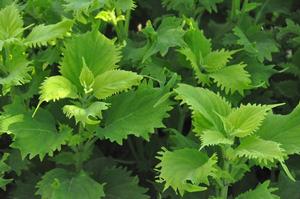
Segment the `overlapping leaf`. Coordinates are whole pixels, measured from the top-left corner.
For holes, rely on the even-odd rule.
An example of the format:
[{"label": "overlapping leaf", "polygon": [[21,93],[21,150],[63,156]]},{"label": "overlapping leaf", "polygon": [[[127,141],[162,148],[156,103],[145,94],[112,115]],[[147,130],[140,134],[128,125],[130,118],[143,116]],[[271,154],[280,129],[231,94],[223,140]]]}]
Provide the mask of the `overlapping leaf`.
[{"label": "overlapping leaf", "polygon": [[121,168],[113,167],[111,168],[106,168],[101,172],[101,176],[99,177],[101,181],[106,183],[104,186],[105,198],[108,199],[115,199],[119,198],[126,199],[147,199],[150,197],[144,194],[148,190],[138,185],[138,180],[137,176],[131,176],[131,173],[125,169]]},{"label": "overlapping leaf", "polygon": [[107,101],[111,104],[111,108],[104,113],[103,127],[98,129],[97,132],[98,136],[103,136],[108,139],[112,141],[116,141],[117,143],[122,144],[122,140],[127,138],[128,135],[134,135],[149,140],[149,134],[154,132],[154,129],[157,128],[164,127],[162,120],[169,115],[167,113],[171,108],[171,103],[169,99],[165,99],[163,102],[158,103],[161,98],[166,94],[165,90],[157,88],[153,88],[147,85],[143,85],[137,89],[139,90],[129,92],[114,96]]},{"label": "overlapping leaf", "polygon": [[259,198],[270,199],[278,199],[281,198],[273,193],[274,192],[278,189],[276,188],[269,187],[270,185],[270,181],[266,181],[262,184],[259,184],[254,190],[250,190],[246,192],[239,195],[236,199],[255,199]]},{"label": "overlapping leaf", "polygon": [[94,125],[100,123],[100,121],[102,118],[102,111],[108,109],[108,104],[103,102],[93,102],[89,107],[85,108],[79,107],[75,105],[65,105],[63,108],[63,112],[70,118],[74,117],[76,122],[76,123],[81,122],[82,122],[83,125],[87,124]]},{"label": "overlapping leaf", "polygon": [[211,91],[203,88],[195,87],[185,84],[179,84],[179,87],[174,90],[177,94],[176,98],[183,101],[183,103],[187,104],[193,112],[193,122],[195,127],[194,131],[201,134],[203,129],[208,129],[214,127],[218,129],[222,129],[222,123],[218,114],[224,116],[228,115],[231,110],[231,106],[225,99]]},{"label": "overlapping leaf", "polygon": [[60,168],[56,168],[47,172],[37,184],[38,191],[37,192],[38,195],[42,196],[42,198],[53,199],[66,199],[64,198],[80,199],[84,198],[89,199],[103,198],[105,195],[103,189],[103,185],[97,182],[90,177],[84,172],[82,171],[79,173],[74,173]]},{"label": "overlapping leaf", "polygon": [[286,115],[279,115],[269,114],[259,130],[258,130],[256,134],[260,136],[262,138],[267,140],[271,140],[275,142],[280,143],[282,148],[289,154],[300,153],[300,132],[299,134],[300,128],[299,120],[300,114],[300,105],[298,105],[290,114]]},{"label": "overlapping leaf", "polygon": [[201,152],[196,149],[186,148],[180,149],[174,151],[170,151],[166,150],[159,152],[159,156],[157,158],[161,161],[156,167],[159,173],[159,182],[165,182],[164,189],[165,190],[169,187],[171,187],[182,195],[186,192],[194,192],[206,190],[206,187],[198,184],[202,183],[208,185],[209,185],[209,177],[215,177],[217,159],[215,155],[209,158],[206,154]]},{"label": "overlapping leaf", "polygon": [[34,27],[28,36],[25,38],[24,43],[26,45],[34,47],[39,46],[43,46],[48,44],[48,42],[54,41],[59,38],[63,38],[66,34],[71,28],[73,24],[72,20],[65,19],[64,20],[55,24],[47,25],[42,24]]},{"label": "overlapping leaf", "polygon": [[159,52],[162,56],[166,55],[167,51],[168,53],[169,48],[183,45],[183,38],[184,32],[182,26],[182,20],[178,18],[172,17],[165,17],[167,18],[163,18],[161,23],[157,30],[154,29],[150,21],[148,21],[146,26],[144,30],[143,28],[143,32],[147,37],[148,41],[144,49],[143,61],[144,61],[153,55]]},{"label": "overlapping leaf", "polygon": [[277,161],[282,162],[284,159],[286,155],[284,149],[282,149],[279,143],[272,141],[262,139],[255,136],[248,136],[248,137],[241,139],[241,143],[235,150],[235,155],[240,158],[242,157],[246,157],[248,159],[252,159],[258,161],[258,162],[266,165],[267,164],[271,162]]},{"label": "overlapping leaf", "polygon": [[[3,45],[4,42],[11,42],[15,40],[16,38],[20,38],[23,32],[23,21],[17,8],[15,4],[12,4],[0,10],[0,43],[1,41]],[[2,49],[2,46],[0,46],[1,47],[0,50]]]},{"label": "overlapping leaf", "polygon": [[111,71],[107,71],[99,75],[95,78],[95,82],[93,88],[95,95],[98,99],[103,99],[120,92],[128,90],[133,86],[137,86],[142,78],[142,77],[133,72],[120,70],[113,70]]},{"label": "overlapping leaf", "polygon": [[60,69],[60,73],[66,78],[70,80],[77,88],[81,88],[79,77],[85,62],[96,78],[96,76],[109,70],[115,69],[120,59],[120,53],[118,48],[114,45],[113,41],[108,39],[102,34],[96,31],[92,31],[81,35],[75,36],[69,41],[65,43],[64,57],[62,61]]},{"label": "overlapping leaf", "polygon": [[33,118],[29,115],[25,115],[23,121],[15,123],[9,126],[9,130],[14,136],[14,141],[11,145],[12,147],[20,150],[23,160],[28,154],[30,159],[38,155],[41,161],[47,153],[52,157],[54,150],[61,150],[61,145],[66,144],[66,142],[69,138],[71,134],[69,128],[65,128],[65,126],[61,126],[59,132],[57,130],[53,118],[47,112],[42,111],[41,110],[35,118]]},{"label": "overlapping leaf", "polygon": [[196,28],[192,27],[189,31],[187,31],[184,37],[185,41],[187,45],[179,50],[180,53],[183,54],[190,63],[195,73],[197,79],[199,83],[206,84],[210,84],[211,82],[210,77],[223,91],[224,89],[226,93],[238,91],[239,93],[243,94],[243,90],[250,88],[251,82],[250,76],[248,72],[244,69],[246,65],[242,63],[237,64],[228,66],[227,65],[230,60],[232,56],[236,51],[227,51],[223,49],[214,51],[212,51],[211,42],[209,39],[207,39],[202,31]]}]

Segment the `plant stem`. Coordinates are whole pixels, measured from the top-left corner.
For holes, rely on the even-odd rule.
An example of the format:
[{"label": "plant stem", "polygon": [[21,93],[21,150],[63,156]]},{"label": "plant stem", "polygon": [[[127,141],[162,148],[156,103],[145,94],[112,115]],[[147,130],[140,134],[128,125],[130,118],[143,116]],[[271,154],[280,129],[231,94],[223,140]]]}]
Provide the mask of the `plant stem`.
[{"label": "plant stem", "polygon": [[124,28],[124,33],[127,40],[129,32],[129,27],[131,15],[131,9],[130,9],[126,11],[125,21]]},{"label": "plant stem", "polygon": [[[224,181],[223,179],[223,186],[221,188],[220,195],[222,199],[227,199],[228,193],[228,184],[225,179]],[[229,169],[229,163],[226,161],[224,161],[224,168],[222,168],[226,171],[230,170]]]},{"label": "plant stem", "polygon": [[[227,199],[228,195],[228,188],[229,184],[227,180],[225,179],[222,180],[222,185],[220,187],[220,192],[219,194],[220,198],[225,199]],[[223,171],[230,173],[230,162],[228,161],[226,151],[227,151],[225,147],[224,149],[222,146],[223,165]]]}]

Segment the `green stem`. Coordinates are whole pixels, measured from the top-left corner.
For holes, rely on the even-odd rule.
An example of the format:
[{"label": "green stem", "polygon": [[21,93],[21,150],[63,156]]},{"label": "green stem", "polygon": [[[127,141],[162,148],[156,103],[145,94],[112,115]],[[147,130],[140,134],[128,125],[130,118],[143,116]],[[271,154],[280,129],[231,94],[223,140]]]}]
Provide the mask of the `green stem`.
[{"label": "green stem", "polygon": [[[228,195],[228,191],[229,183],[226,179],[223,179],[221,182],[219,196],[223,199],[227,199]],[[228,160],[226,152],[226,148],[224,148],[222,147],[223,166],[223,171],[230,173],[230,162]]]},{"label": "green stem", "polygon": [[237,14],[237,9],[240,10],[240,0],[232,0],[231,14],[230,17],[231,21],[235,21]]},{"label": "green stem", "polygon": [[262,6],[261,7],[257,14],[255,19],[255,23],[257,23],[261,17],[262,13],[266,6],[269,2],[271,0],[266,0]]},{"label": "green stem", "polygon": [[[220,191],[220,195],[222,199],[227,199],[228,193],[228,184],[225,179],[224,181],[223,179],[223,184]],[[226,161],[224,161],[224,165],[223,169],[226,171],[230,170],[229,169],[229,163]]]},{"label": "green stem", "polygon": [[124,27],[124,31],[126,39],[128,38],[129,30],[130,21],[131,17],[131,9],[130,9],[126,11],[125,22]]}]

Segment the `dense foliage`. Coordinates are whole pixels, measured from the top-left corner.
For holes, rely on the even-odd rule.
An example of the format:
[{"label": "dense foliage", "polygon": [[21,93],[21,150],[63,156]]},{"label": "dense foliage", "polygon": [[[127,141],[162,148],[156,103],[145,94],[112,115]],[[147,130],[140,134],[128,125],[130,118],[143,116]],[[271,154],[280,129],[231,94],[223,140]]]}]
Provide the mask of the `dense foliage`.
[{"label": "dense foliage", "polygon": [[144,199],[149,198],[160,199],[232,198],[243,199],[300,198],[300,79],[300,2],[295,0],[80,0],[0,0],[0,107],[0,198],[31,199],[37,198],[48,199]]}]

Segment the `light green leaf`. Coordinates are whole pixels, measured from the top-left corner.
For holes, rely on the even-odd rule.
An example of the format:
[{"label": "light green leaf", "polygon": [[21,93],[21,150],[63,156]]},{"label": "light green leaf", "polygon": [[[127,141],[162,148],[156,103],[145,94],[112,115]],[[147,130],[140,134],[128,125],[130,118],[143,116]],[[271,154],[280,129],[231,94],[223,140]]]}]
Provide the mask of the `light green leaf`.
[{"label": "light green leaf", "polygon": [[290,114],[286,115],[275,115],[270,113],[265,120],[261,127],[257,132],[256,134],[259,136],[263,139],[270,140],[281,144],[281,147],[289,154],[300,153],[300,124],[299,120],[300,116],[300,105],[298,105]]},{"label": "light green leaf", "polygon": [[209,129],[213,127],[217,129],[222,129],[223,125],[218,114],[222,116],[226,116],[230,113],[231,109],[231,105],[223,98],[220,95],[216,94],[209,90],[198,87],[194,87],[186,84],[179,84],[179,87],[175,89],[175,93],[177,93],[176,99],[183,101],[181,102],[187,104],[192,111],[193,117],[193,124],[195,128],[194,131],[197,133],[201,134],[204,129]]},{"label": "light green leaf", "polygon": [[184,47],[178,50],[178,52],[179,52],[186,57],[186,60],[190,62],[192,69],[193,69],[196,76],[197,81],[201,84],[210,84],[210,80],[208,76],[206,74],[202,73],[200,68],[199,66],[200,58],[196,55],[194,54],[190,48]]},{"label": "light green leaf", "polygon": [[64,55],[60,69],[60,73],[66,78],[70,80],[78,89],[82,87],[79,79],[81,71],[83,67],[83,58],[86,65],[94,75],[95,77],[105,72],[116,68],[118,63],[120,59],[120,50],[115,46],[113,41],[108,39],[102,34],[97,31],[89,32],[81,35],[75,36],[70,40],[66,42],[65,46]]},{"label": "light green leaf", "polygon": [[81,121],[84,127],[86,123],[87,124],[94,125],[100,123],[100,121],[102,118],[102,111],[108,109],[108,104],[103,102],[93,102],[89,107],[85,108],[80,107],[73,105],[65,105],[63,108],[63,112],[70,118],[74,117],[76,122],[77,123]]},{"label": "light green leaf", "polygon": [[170,99],[167,99],[158,104],[157,103],[164,95],[166,91],[157,88],[153,88],[147,85],[141,85],[137,91],[132,91],[111,97],[108,101],[111,105],[111,108],[104,113],[103,126],[105,127],[97,129],[97,135],[101,137],[103,136],[111,141],[115,141],[119,144],[122,144],[123,139],[125,139],[130,135],[134,135],[149,140],[149,133],[153,133],[155,128],[159,128],[164,127],[162,120],[168,116],[167,112],[172,109]]},{"label": "light green leaf", "polygon": [[165,182],[164,189],[165,190],[169,187],[171,187],[182,196],[186,192],[195,192],[202,191],[208,189],[204,186],[198,184],[202,183],[206,185],[209,185],[208,177],[214,177],[216,172],[217,157],[214,155],[209,158],[206,154],[201,152],[196,149],[186,148],[173,151],[168,151],[166,150],[159,152],[159,156],[157,158],[161,161],[156,167],[159,173],[159,178],[158,182]]},{"label": "light green leaf", "polygon": [[184,36],[184,40],[193,53],[197,56],[197,60],[202,62],[203,57],[207,56],[208,54],[212,52],[212,47],[211,40],[209,39],[205,36],[203,31],[198,29],[199,28],[193,28],[186,32],[186,33]]},{"label": "light green leaf", "polygon": [[214,81],[217,85],[218,86],[228,94],[229,93],[233,93],[237,90],[241,95],[245,89],[249,89],[251,83],[250,74],[244,69],[246,65],[244,64],[238,64],[234,65],[230,65],[208,75],[215,80]]},{"label": "light green leaf", "polygon": [[258,130],[264,120],[266,116],[268,111],[272,110],[276,105],[275,106],[269,105],[254,105],[248,104],[246,105],[242,105],[238,108],[233,110],[226,118],[226,122],[225,126],[227,126],[227,132],[232,136],[240,137],[244,137],[254,133],[254,132]]},{"label": "light green leaf", "polygon": [[113,70],[111,71],[107,71],[99,75],[95,78],[95,82],[93,88],[95,96],[99,99],[104,99],[114,94],[124,91],[128,90],[133,86],[137,86],[142,78],[143,77],[133,72],[120,70]]},{"label": "light green leaf", "polygon": [[86,173],[82,171],[79,173],[73,173],[73,172],[58,168],[56,168],[47,172],[37,184],[38,191],[36,193],[43,198],[52,199],[88,199],[99,199],[105,196],[103,189],[103,184],[100,184],[87,175]]},{"label": "light green leaf", "polygon": [[42,101],[48,102],[52,100],[55,101],[64,98],[73,98],[73,99],[78,97],[76,88],[69,80],[62,76],[51,76],[45,80],[40,88],[40,102],[44,102]]},{"label": "light green leaf", "polygon": [[61,149],[61,145],[65,144],[71,134],[70,130],[64,126],[60,126],[60,130],[58,133],[52,117],[47,112],[47,114],[40,111],[37,116],[38,117],[33,118],[27,114],[22,122],[15,123],[9,126],[9,131],[11,131],[14,136],[14,141],[11,145],[12,147],[20,150],[23,160],[29,153],[29,158],[31,159],[38,155],[41,161],[47,153],[52,156],[54,151]]},{"label": "light green leaf", "polygon": [[201,144],[201,148],[204,148],[206,146],[220,145],[221,144],[232,145],[234,143],[233,140],[227,138],[220,132],[213,130],[204,130],[202,134],[200,134]]},{"label": "light green leaf", "polygon": [[[15,4],[12,4],[0,10],[0,42],[2,39],[2,42],[9,42],[14,41],[14,39],[18,38],[22,35],[23,31],[23,21],[17,8]],[[2,49],[1,47],[0,50]]]},{"label": "light green leaf", "polygon": [[73,25],[73,21],[71,20],[65,19],[55,24],[47,25],[42,24],[34,27],[27,37],[26,37],[24,41],[25,45],[33,47],[39,47],[47,45],[50,42],[63,38],[72,27]]},{"label": "light green leaf", "polygon": [[209,72],[214,72],[219,70],[226,66],[226,65],[228,62],[232,57],[232,55],[237,51],[229,51],[222,49],[220,50],[213,51],[205,56],[203,60],[203,67]]},{"label": "light green leaf", "polygon": [[9,55],[10,57],[1,68],[4,72],[5,73],[4,77],[0,77],[0,84],[3,85],[2,91],[4,95],[5,94],[8,93],[13,86],[17,86],[22,85],[29,82],[31,79],[30,73],[34,67],[30,66],[31,62],[27,60],[26,55],[24,52],[25,49],[21,46],[17,45],[13,45],[9,50],[10,50],[10,54]]},{"label": "light green leaf", "polygon": [[115,10],[114,9],[110,11],[105,11],[103,10],[98,13],[95,18],[98,19],[100,19],[108,23],[110,23],[114,25],[115,27],[119,21],[123,21],[125,20],[125,16],[123,15],[116,16]]},{"label": "light green leaf", "polygon": [[114,167],[109,167],[111,168],[105,168],[101,173],[100,177],[99,177],[101,181],[107,183],[104,187],[105,197],[107,199],[147,199],[150,197],[146,195],[147,189],[144,188],[138,185],[139,181],[137,176],[131,176],[131,172],[127,171],[126,169]]},{"label": "light green leaf", "polygon": [[260,163],[267,165],[268,163],[272,163],[275,161],[283,162],[284,159],[286,155],[284,149],[282,149],[279,143],[273,141],[265,140],[255,136],[249,136],[240,140],[241,144],[234,150],[235,155],[237,158],[246,157],[247,159],[251,159],[256,160]]},{"label": "light green leaf", "polygon": [[83,58],[83,67],[80,74],[79,78],[80,82],[83,87],[86,94],[92,92],[93,90],[93,86],[95,81],[94,76],[93,74],[87,66]]},{"label": "light green leaf", "polygon": [[266,181],[262,184],[259,184],[254,190],[250,190],[246,192],[239,195],[236,199],[259,199],[257,198],[266,199],[280,199],[280,197],[272,193],[274,192],[278,189],[276,188],[270,188],[270,181]]}]

